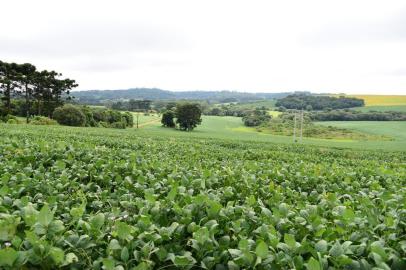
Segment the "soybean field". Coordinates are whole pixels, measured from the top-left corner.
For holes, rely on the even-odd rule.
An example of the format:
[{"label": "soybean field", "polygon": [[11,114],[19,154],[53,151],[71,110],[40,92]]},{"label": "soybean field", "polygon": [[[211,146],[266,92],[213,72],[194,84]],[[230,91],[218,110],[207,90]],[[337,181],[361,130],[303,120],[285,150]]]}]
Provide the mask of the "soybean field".
[{"label": "soybean field", "polygon": [[337,149],[320,146],[279,144],[257,141],[244,141],[199,137],[178,137],[149,134],[132,129],[122,130],[88,128],[48,127],[21,125],[0,125],[0,268],[5,269],[288,269],[406,269],[406,152],[397,152],[345,149]]}]

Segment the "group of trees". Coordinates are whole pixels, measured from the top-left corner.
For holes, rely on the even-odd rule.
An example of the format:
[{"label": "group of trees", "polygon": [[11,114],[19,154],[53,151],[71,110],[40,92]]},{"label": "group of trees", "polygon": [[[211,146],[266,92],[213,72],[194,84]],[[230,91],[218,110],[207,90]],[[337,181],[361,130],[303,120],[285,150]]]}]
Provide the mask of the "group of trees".
[{"label": "group of trees", "polygon": [[175,107],[164,112],[162,116],[161,122],[163,126],[168,127],[175,128],[178,123],[180,130],[189,131],[193,130],[197,125],[201,124],[202,120],[201,117],[202,111],[200,105],[195,103],[180,103]]},{"label": "group of trees", "polygon": [[1,100],[0,111],[0,115],[7,115],[16,110],[15,106],[19,106],[18,111],[24,114],[28,121],[30,116],[34,114],[36,115],[51,116],[56,107],[63,105],[63,97],[69,98],[70,91],[79,85],[74,80],[68,79],[62,79],[62,74],[55,71],[50,71],[44,70],[40,71],[33,65],[29,63],[19,64],[0,61],[0,96]]},{"label": "group of trees", "polygon": [[249,114],[250,110],[248,109],[243,109],[237,108],[230,106],[217,106],[210,109],[205,112],[206,115],[219,116],[228,116],[243,117],[248,114]]},{"label": "group of trees", "polygon": [[122,101],[114,102],[111,104],[111,108],[117,110],[129,111],[140,112],[145,112],[151,110],[151,106],[152,102],[151,100],[139,100],[131,99],[128,101]]},{"label": "group of trees", "polygon": [[251,127],[255,126],[259,126],[265,123],[270,121],[272,119],[271,114],[270,116],[266,110],[255,109],[257,110],[250,111],[249,113],[246,113],[242,120],[243,121],[245,126],[249,126]]},{"label": "group of trees", "polygon": [[406,121],[406,113],[402,112],[391,111],[383,112],[373,111],[367,112],[363,112],[352,110],[331,110],[333,111],[313,112],[309,113],[310,118],[315,121]]},{"label": "group of trees", "polygon": [[227,116],[244,117],[249,115],[253,113],[254,110],[260,110],[264,111],[271,110],[271,108],[267,106],[254,106],[249,104],[251,103],[232,103],[228,104],[224,104],[212,106],[203,112],[203,113],[207,115],[218,116]]},{"label": "group of trees", "polygon": [[118,111],[98,108],[93,108],[86,106],[76,106],[69,104],[64,105],[64,106],[56,108],[53,114],[53,117],[59,124],[71,126],[103,127],[118,128],[124,128],[133,126],[133,118],[132,114],[127,112],[123,113]]},{"label": "group of trees", "polygon": [[298,94],[294,94],[277,100],[275,106],[288,109],[303,109],[308,111],[315,110],[338,109],[342,109],[356,107],[360,107],[364,106],[364,100],[356,98],[340,96],[341,97],[336,97],[320,95]]}]

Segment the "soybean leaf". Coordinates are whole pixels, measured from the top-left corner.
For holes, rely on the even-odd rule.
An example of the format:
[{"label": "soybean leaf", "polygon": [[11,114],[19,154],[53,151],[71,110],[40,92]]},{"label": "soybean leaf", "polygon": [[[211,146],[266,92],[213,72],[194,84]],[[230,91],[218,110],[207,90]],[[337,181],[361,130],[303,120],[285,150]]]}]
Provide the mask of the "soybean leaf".
[{"label": "soybean leaf", "polygon": [[49,225],[53,219],[54,215],[54,214],[50,209],[48,204],[45,204],[40,211],[38,215],[38,221],[40,225],[45,226],[45,227]]},{"label": "soybean leaf", "polygon": [[257,244],[257,246],[255,251],[256,253],[256,255],[262,259],[264,259],[268,256],[269,252],[268,250],[268,246],[265,242],[261,241]]}]

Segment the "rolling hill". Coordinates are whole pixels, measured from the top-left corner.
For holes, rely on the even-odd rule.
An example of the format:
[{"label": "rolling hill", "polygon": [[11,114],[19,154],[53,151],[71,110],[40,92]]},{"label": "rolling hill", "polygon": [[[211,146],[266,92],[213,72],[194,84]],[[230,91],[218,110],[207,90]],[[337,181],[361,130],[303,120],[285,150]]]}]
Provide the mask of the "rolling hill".
[{"label": "rolling hill", "polygon": [[281,98],[293,93],[294,92],[266,93],[254,93],[230,91],[226,90],[220,91],[171,91],[154,88],[130,88],[132,89],[104,90],[97,90],[75,91],[71,93],[79,103],[94,104],[98,104],[108,100],[146,99],[155,100],[180,100],[184,99],[189,100],[207,100],[215,102],[225,102],[248,101],[267,99]]}]

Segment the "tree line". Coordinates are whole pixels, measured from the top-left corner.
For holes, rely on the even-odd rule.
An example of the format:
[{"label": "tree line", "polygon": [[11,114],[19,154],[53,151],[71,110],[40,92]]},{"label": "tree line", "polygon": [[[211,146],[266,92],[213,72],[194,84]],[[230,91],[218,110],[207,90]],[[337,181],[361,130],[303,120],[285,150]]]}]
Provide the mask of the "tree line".
[{"label": "tree line", "polygon": [[310,118],[315,121],[406,121],[406,113],[393,111],[381,112],[375,111],[363,112],[352,110],[331,110],[333,111],[314,112],[310,112],[309,115]]},{"label": "tree line", "polygon": [[294,94],[277,100],[275,106],[276,106],[283,110],[284,109],[301,109],[309,111],[314,110],[338,109],[342,109],[356,107],[361,107],[365,105],[363,99],[358,99],[358,98],[339,96],[341,97],[324,96],[320,95],[298,94]]},{"label": "tree line", "polygon": [[133,127],[133,115],[128,112],[119,112],[119,111],[101,108],[94,108],[87,106],[75,106],[71,104],[66,104],[66,105],[56,108],[53,114],[54,119],[60,124],[69,126],[90,127],[120,128]]},{"label": "tree line", "polygon": [[141,100],[131,99],[128,101],[122,101],[114,102],[109,106],[113,109],[116,110],[127,111],[142,112],[146,112],[150,110],[151,110],[151,106],[152,102],[151,100]]},{"label": "tree line", "polygon": [[20,107],[17,111],[23,112],[27,122],[32,115],[41,115],[51,117],[54,110],[63,104],[63,99],[69,99],[70,91],[79,85],[73,79],[63,78],[61,73],[55,71],[41,70],[37,70],[36,66],[29,63],[19,64],[0,61],[0,96],[1,100],[0,111],[1,116],[7,115],[12,113],[16,106]]}]

